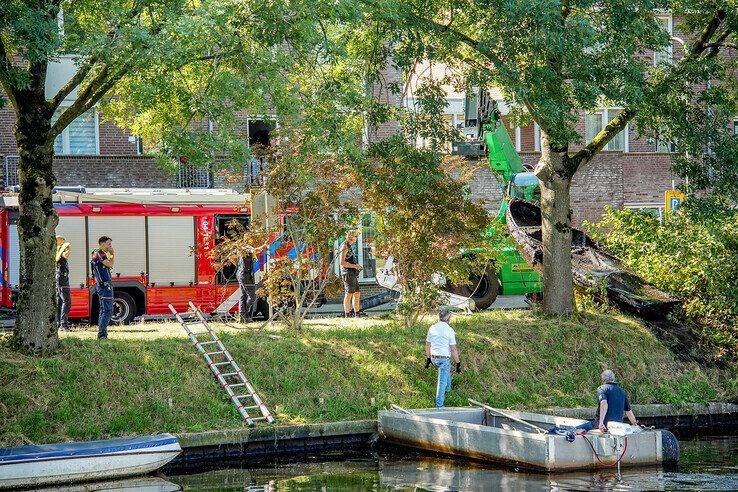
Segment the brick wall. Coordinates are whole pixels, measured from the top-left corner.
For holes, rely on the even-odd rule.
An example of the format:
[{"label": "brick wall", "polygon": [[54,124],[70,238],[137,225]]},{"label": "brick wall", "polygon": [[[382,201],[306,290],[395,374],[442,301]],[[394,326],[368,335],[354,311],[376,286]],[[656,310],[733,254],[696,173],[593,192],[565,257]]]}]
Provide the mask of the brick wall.
[{"label": "brick wall", "polygon": [[66,186],[107,187],[124,188],[174,188],[178,185],[176,175],[158,166],[151,157],[143,156],[132,156],[54,156],[54,171],[57,177],[57,186]]},{"label": "brick wall", "polygon": [[[382,104],[388,104],[396,106],[400,106],[402,102],[401,96],[395,93],[390,90],[391,84],[402,84],[402,75],[400,69],[390,65],[381,70],[379,74],[379,80],[372,83],[371,87],[372,97]],[[389,121],[368,128],[368,138],[370,142],[377,142],[398,133],[400,129],[400,125],[398,121]]]}]

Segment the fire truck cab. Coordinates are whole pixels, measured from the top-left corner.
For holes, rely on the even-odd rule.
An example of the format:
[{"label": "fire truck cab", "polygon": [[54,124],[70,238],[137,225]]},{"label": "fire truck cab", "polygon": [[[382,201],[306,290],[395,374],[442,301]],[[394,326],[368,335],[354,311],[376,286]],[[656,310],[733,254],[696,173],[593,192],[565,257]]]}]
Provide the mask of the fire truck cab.
[{"label": "fire truck cab", "polygon": [[[72,247],[69,261],[72,302],[70,318],[97,320],[98,301],[90,268],[90,256],[100,236],[111,236],[115,250],[113,323],[126,324],[139,316],[169,315],[169,303],[179,311],[187,311],[190,299],[205,313],[236,311],[239,295],[234,266],[217,272],[209,254],[226,231],[228,224],[235,220],[248,228],[250,221],[250,195],[229,190],[137,189],[56,189],[53,196],[54,207],[60,219],[55,233],[65,237]],[[0,307],[13,309],[15,294],[19,286],[20,248],[17,224],[18,212],[18,194],[9,193],[0,195],[0,231],[1,261]],[[279,243],[273,243],[268,250],[258,255],[255,265],[257,283],[270,255]]]}]

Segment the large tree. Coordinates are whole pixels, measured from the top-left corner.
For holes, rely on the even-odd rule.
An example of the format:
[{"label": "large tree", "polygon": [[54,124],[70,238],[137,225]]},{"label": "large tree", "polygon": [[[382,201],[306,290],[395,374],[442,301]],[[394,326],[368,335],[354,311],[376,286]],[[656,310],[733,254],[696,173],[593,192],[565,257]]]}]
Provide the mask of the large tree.
[{"label": "large tree", "polygon": [[[200,163],[227,160],[243,163],[248,143],[242,138],[243,111],[259,114],[275,109],[287,122],[301,112],[298,102],[307,85],[314,95],[320,67],[330,61],[336,45],[331,19],[351,20],[356,12],[333,2],[308,2],[229,0],[4,0],[0,5],[0,83],[17,116],[15,135],[19,152],[20,210],[18,225],[20,240],[20,285],[14,341],[19,348],[36,353],[54,351],[59,346],[55,313],[53,261],[55,227],[58,221],[52,205],[54,140],[66,126],[100,102],[111,118],[131,127],[163,156],[181,153]],[[46,94],[48,69],[63,56],[72,56],[77,71],[55,94]],[[198,124],[208,119],[212,125]]]},{"label": "large tree", "polygon": [[[527,0],[493,0],[482,2],[472,0],[426,1],[399,1],[393,9],[382,3],[366,2],[373,10],[372,19],[382,28],[374,32],[384,37],[396,64],[408,71],[420,60],[436,60],[455,67],[462,75],[456,83],[467,88],[478,85],[500,86],[517,119],[536,121],[541,128],[541,156],[535,170],[541,184],[542,227],[544,248],[543,275],[545,287],[544,308],[549,313],[562,314],[573,310],[573,290],[570,253],[571,235],[571,182],[577,171],[589,162],[644,109],[658,106],[666,88],[678,81],[683,87],[695,82],[725,45],[735,39],[737,11],[733,1],[700,1],[660,2],[648,0],[570,0],[531,2]],[[649,52],[663,50],[671,43],[669,34],[658,25],[655,16],[658,9],[671,9],[675,16],[685,15],[691,20],[685,27],[688,36],[676,50],[673,62],[655,67]],[[583,142],[577,123],[583,113],[604,106],[623,108],[590,142]]]}]

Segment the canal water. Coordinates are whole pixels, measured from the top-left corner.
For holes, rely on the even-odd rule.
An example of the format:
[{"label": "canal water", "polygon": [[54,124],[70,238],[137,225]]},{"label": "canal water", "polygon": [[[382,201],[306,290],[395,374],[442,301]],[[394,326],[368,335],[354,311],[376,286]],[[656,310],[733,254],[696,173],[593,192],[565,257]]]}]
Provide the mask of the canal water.
[{"label": "canal water", "polygon": [[337,456],[332,462],[324,457],[301,463],[277,463],[271,466],[254,468],[227,468],[192,474],[167,476],[167,480],[187,490],[306,491],[467,491],[508,490],[517,491],[556,490],[738,490],[738,436],[725,437],[705,437],[681,441],[681,462],[673,468],[654,467],[633,469],[623,468],[619,479],[616,470],[554,474],[531,473],[472,462],[425,455],[396,448],[376,454],[346,458]]}]

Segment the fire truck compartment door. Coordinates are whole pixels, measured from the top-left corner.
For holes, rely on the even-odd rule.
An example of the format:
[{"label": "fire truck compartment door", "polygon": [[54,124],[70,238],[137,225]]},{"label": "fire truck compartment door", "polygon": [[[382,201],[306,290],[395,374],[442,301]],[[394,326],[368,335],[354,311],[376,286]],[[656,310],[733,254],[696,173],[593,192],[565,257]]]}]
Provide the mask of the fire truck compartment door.
[{"label": "fire truck compartment door", "polygon": [[195,244],[195,224],[192,216],[153,216],[148,218],[149,250],[149,283],[155,283],[159,286],[178,285],[188,285],[196,282],[195,275],[195,258],[192,252]]},{"label": "fire truck compartment door", "polygon": [[17,289],[19,282],[20,255],[19,240],[17,224],[10,223],[8,228],[9,234],[8,239],[9,243],[8,254],[8,285],[13,289]]},{"label": "fire truck compartment door", "polygon": [[56,234],[64,236],[66,241],[70,244],[70,256],[68,262],[70,273],[70,287],[75,288],[86,285],[87,267],[87,262],[91,252],[87,250],[86,244],[85,223],[85,217],[78,217],[60,216],[56,230]]},{"label": "fire truck compartment door", "polygon": [[88,218],[89,238],[89,255],[98,245],[98,239],[102,236],[111,236],[115,254],[114,258],[113,279],[118,276],[127,277],[138,277],[141,273],[146,271],[146,258],[144,252],[146,242],[145,231],[145,218],[141,216],[92,216]]}]

